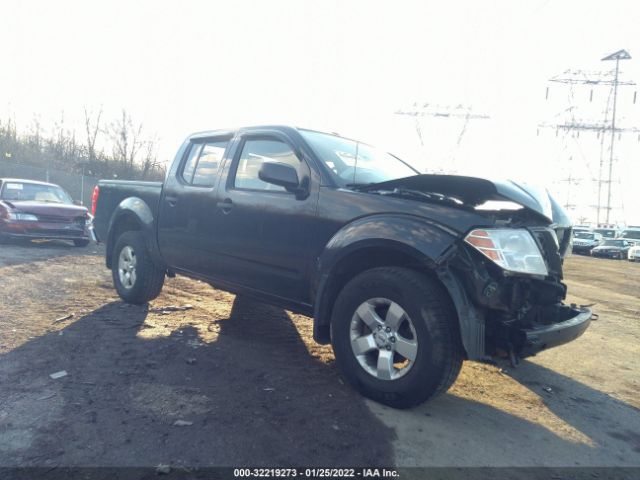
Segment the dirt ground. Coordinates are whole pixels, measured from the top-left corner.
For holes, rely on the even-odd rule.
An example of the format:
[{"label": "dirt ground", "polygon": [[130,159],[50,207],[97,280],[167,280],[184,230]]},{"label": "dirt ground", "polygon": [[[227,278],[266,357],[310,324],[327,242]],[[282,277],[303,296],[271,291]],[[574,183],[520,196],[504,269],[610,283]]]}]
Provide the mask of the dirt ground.
[{"label": "dirt ground", "polygon": [[[162,295],[147,307],[125,306],[116,296],[99,247],[80,249],[58,242],[24,245],[0,245],[0,466],[174,466],[356,466],[640,466],[640,264],[573,256],[567,262],[566,274],[571,303],[592,304],[600,317],[579,340],[524,362],[517,368],[466,362],[458,381],[448,393],[411,411],[398,411],[367,401],[345,385],[335,366],[331,349],[312,343],[311,319],[216,290],[203,283],[183,278],[167,279]],[[193,306],[184,311],[172,311],[166,306]],[[52,380],[50,374],[64,370],[68,375]]]}]

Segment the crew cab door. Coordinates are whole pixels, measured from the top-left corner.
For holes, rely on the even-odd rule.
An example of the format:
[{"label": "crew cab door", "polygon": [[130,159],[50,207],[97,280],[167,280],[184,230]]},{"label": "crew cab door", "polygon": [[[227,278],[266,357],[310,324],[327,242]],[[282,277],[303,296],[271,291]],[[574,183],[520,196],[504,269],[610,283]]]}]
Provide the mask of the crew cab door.
[{"label": "crew cab door", "polygon": [[219,171],[232,135],[223,135],[214,137],[193,139],[184,146],[166,178],[159,209],[158,228],[158,242],[162,256],[169,266],[202,275],[206,274],[215,262],[210,256],[212,250],[209,242],[215,241],[217,233],[213,228],[213,218],[217,203],[216,192],[219,176]]},{"label": "crew cab door", "polygon": [[[254,290],[308,304],[309,289],[308,270],[312,262],[311,245],[314,240],[315,223],[319,186],[318,174],[300,151],[288,137],[280,132],[266,130],[240,134],[231,161],[225,164],[224,181],[220,182],[219,200],[215,214],[215,228],[220,242],[210,246],[218,251],[212,252],[220,261],[212,273],[226,280]],[[290,193],[282,187],[262,181],[257,175],[263,162],[278,162],[292,165],[296,170],[301,185],[305,185],[303,194]]]}]

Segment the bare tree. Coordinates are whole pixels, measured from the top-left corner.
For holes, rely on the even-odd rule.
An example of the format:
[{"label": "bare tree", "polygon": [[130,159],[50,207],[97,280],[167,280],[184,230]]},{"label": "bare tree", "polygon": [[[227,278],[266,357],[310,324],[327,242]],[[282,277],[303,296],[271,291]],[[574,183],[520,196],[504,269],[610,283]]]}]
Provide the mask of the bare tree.
[{"label": "bare tree", "polygon": [[145,142],[145,146],[141,164],[142,170],[141,174],[143,179],[147,178],[152,172],[161,170],[157,157],[156,139],[153,138]]},{"label": "bare tree", "polygon": [[[42,127],[38,117],[34,117],[25,134],[18,132],[14,119],[0,120],[0,154],[6,159],[40,167],[50,172],[53,168],[69,171],[81,171],[93,176],[110,178],[115,177],[126,179],[161,179],[164,175],[164,168],[157,158],[157,138],[153,135],[143,135],[143,123],[136,123],[124,109],[116,121],[109,123],[104,122],[102,108],[96,111],[85,108],[83,141],[79,143],[74,130],[68,128],[64,111],[48,134]],[[114,153],[104,152],[103,143]]]},{"label": "bare tree", "polygon": [[95,121],[92,118],[92,114],[84,107],[87,149],[88,162],[92,162],[97,160],[96,145],[97,138],[100,131],[100,123],[102,112],[102,107],[97,113]]},{"label": "bare tree", "polygon": [[135,125],[130,115],[123,108],[121,118],[113,122],[110,126],[109,131],[112,142],[113,154],[113,159],[122,163],[129,168],[132,169],[140,151],[144,146],[145,143],[142,138],[142,123]]}]

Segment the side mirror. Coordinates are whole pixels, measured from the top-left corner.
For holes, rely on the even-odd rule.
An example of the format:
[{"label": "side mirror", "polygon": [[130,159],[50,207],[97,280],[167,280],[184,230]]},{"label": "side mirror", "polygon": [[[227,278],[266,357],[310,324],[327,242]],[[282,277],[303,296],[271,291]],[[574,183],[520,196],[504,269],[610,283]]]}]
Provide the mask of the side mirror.
[{"label": "side mirror", "polygon": [[296,192],[300,186],[296,169],[292,166],[284,163],[276,162],[264,162],[261,166],[258,175],[261,180],[265,182],[283,187],[288,191],[292,192]]}]

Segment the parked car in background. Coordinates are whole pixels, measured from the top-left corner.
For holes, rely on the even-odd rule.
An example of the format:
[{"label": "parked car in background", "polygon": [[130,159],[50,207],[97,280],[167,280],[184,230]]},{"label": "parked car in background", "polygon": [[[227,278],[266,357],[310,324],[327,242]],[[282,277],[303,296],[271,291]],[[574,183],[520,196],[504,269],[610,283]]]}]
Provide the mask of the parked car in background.
[{"label": "parked car in background", "polygon": [[562,260],[569,247],[571,224],[567,214],[546,190],[507,181],[496,182],[474,177],[422,174],[396,157],[365,144],[336,135],[283,126],[269,126],[197,133],[183,143],[163,183],[102,180],[94,191],[95,232],[105,244],[106,264],[111,270],[116,291],[127,303],[144,304],[160,294],[166,275],[181,274],[203,280],[219,288],[249,296],[313,317],[314,340],[322,344],[332,343],[338,366],[352,385],[368,397],[394,407],[408,408],[448,389],[456,379],[463,359],[479,360],[493,355],[518,359],[572,341],[586,331],[592,315],[590,308],[565,305]]},{"label": "parked car in background", "polygon": [[629,261],[633,261],[635,262],[640,261],[640,242],[638,242],[629,249],[628,255],[628,259]]},{"label": "parked car in background", "polygon": [[71,240],[77,248],[89,245],[91,216],[86,208],[75,204],[69,194],[59,186],[54,184],[29,180],[4,178],[0,182],[0,239],[56,239]]},{"label": "parked car in background", "polygon": [[613,239],[617,237],[619,233],[619,230],[614,228],[597,228],[593,230],[595,231],[593,232],[601,234],[605,239]]},{"label": "parked car in background", "polygon": [[592,256],[616,259],[625,259],[628,257],[628,253],[633,243],[624,239],[608,239],[601,245],[592,249],[591,254]]},{"label": "parked car in background", "polygon": [[623,230],[619,234],[618,238],[620,238],[625,239],[634,243],[640,242],[640,228],[627,228]]},{"label": "parked car in background", "polygon": [[600,233],[585,231],[578,231],[574,232],[573,239],[573,245],[572,250],[574,253],[585,254],[590,254],[591,250],[595,247],[599,246],[604,242],[604,238]]}]

